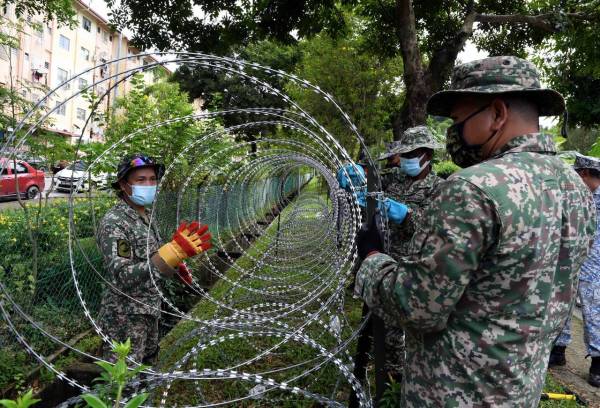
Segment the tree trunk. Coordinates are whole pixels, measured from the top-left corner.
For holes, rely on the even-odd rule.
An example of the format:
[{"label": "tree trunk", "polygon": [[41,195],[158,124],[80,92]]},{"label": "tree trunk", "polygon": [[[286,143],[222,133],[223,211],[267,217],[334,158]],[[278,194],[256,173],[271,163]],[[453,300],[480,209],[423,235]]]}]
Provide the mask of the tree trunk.
[{"label": "tree trunk", "polygon": [[414,11],[412,4],[412,0],[396,0],[396,12],[398,24],[398,34],[403,61],[404,69],[403,77],[406,88],[406,96],[403,104],[399,112],[393,116],[392,122],[394,135],[394,139],[397,140],[405,129],[425,122],[426,117],[425,106],[427,99],[431,93],[429,85],[426,81],[422,60],[418,44]]},{"label": "tree trunk", "polygon": [[433,52],[429,65],[425,71],[419,50],[412,0],[397,0],[396,5],[398,24],[398,31],[404,67],[404,81],[406,88],[406,96],[401,108],[392,118],[392,124],[394,140],[399,140],[404,130],[410,127],[425,124],[427,116],[426,109],[427,100],[434,93],[442,89],[450,75],[458,54],[463,48],[467,39],[471,37],[473,30],[473,24],[477,15],[473,10],[474,1],[472,0],[466,5],[464,23],[460,30],[453,39]]}]

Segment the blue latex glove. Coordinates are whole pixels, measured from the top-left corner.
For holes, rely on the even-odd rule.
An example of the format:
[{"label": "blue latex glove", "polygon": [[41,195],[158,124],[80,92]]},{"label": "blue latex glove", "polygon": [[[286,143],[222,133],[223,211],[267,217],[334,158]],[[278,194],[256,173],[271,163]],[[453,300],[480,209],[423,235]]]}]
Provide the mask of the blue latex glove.
[{"label": "blue latex glove", "polygon": [[357,188],[366,184],[366,175],[362,166],[352,163],[348,163],[338,170],[337,174],[337,178],[340,188],[341,188],[347,191],[351,191],[350,185],[352,185]]},{"label": "blue latex glove", "polygon": [[408,208],[405,204],[401,203],[389,198],[385,198],[384,200],[378,202],[378,207],[382,215],[386,215],[389,222],[397,224],[401,224],[407,216],[408,212]]},{"label": "blue latex glove", "polygon": [[359,206],[363,208],[366,208],[366,192],[362,191],[360,191],[354,194]]}]

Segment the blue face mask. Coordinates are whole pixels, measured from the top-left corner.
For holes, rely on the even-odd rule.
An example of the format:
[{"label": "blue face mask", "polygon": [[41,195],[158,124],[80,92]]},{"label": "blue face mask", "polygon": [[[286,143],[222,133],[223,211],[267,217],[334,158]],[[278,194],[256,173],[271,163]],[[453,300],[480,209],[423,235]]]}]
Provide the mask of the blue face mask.
[{"label": "blue face mask", "polygon": [[155,198],[157,187],[156,185],[147,186],[141,185],[130,185],[132,193],[129,197],[134,204],[141,206],[150,206],[153,202]]},{"label": "blue face mask", "polygon": [[424,153],[421,157],[417,158],[406,158],[400,157],[400,166],[402,171],[409,176],[414,177],[418,175],[428,166],[430,162],[428,161],[421,166],[420,162],[425,155]]}]

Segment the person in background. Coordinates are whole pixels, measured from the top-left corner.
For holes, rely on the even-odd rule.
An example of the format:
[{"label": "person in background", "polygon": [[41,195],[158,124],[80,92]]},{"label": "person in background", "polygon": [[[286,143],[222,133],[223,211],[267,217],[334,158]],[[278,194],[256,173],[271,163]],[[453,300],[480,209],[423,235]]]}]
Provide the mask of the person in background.
[{"label": "person in background", "polygon": [[[582,265],[579,275],[579,287],[578,292],[581,304],[584,330],[584,340],[588,355],[592,359],[587,382],[594,387],[600,387],[600,233],[600,159],[577,154],[574,168],[592,192],[598,217],[596,234],[590,255]],[[555,342],[549,358],[549,366],[566,366],[565,348],[571,343],[571,315],[570,313],[565,325]]]}]

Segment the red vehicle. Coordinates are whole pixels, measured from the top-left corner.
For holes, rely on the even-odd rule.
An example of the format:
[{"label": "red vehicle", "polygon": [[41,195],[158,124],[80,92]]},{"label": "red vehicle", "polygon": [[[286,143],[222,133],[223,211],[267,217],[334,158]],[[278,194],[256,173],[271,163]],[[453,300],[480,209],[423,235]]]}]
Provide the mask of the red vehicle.
[{"label": "red vehicle", "polygon": [[3,198],[17,197],[15,174],[18,179],[19,192],[23,198],[32,199],[36,197],[40,192],[44,190],[45,184],[45,174],[42,170],[37,170],[23,160],[17,160],[16,163],[12,160],[4,158],[0,158],[0,197]]}]

